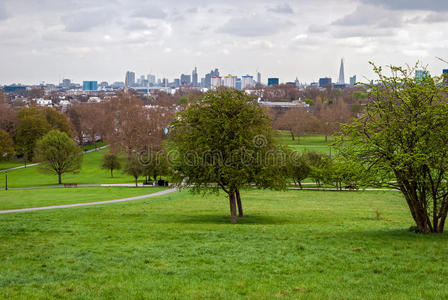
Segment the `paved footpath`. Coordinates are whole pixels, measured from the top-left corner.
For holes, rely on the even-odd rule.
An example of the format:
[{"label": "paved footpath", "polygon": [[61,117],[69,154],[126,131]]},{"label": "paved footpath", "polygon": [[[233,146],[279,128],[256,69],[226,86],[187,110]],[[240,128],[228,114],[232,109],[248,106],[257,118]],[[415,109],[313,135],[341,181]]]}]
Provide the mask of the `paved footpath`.
[{"label": "paved footpath", "polygon": [[123,202],[136,200],[159,196],[171,193],[177,191],[176,187],[170,189],[150,194],[126,198],[111,200],[92,202],[72,204],[58,205],[41,207],[31,208],[16,209],[6,210],[0,210],[0,214],[12,213],[19,212],[36,211],[41,210],[48,210],[52,209],[65,208],[85,206],[113,203]]}]

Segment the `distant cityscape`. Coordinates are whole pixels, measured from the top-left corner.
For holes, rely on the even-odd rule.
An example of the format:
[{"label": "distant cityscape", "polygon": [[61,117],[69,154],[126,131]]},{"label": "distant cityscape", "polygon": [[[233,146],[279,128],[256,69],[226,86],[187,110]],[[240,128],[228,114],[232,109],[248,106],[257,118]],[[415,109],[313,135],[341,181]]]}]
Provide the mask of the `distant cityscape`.
[{"label": "distant cityscape", "polygon": [[[118,81],[111,83],[105,81],[99,82],[95,80],[84,80],[82,84],[73,82],[69,79],[65,78],[58,84],[43,83],[36,85],[28,85],[16,84],[0,86],[7,92],[16,92],[38,87],[43,88],[47,91],[65,91],[72,94],[77,94],[85,92],[112,92],[130,89],[143,94],[150,94],[157,90],[173,94],[178,90],[183,88],[196,89],[203,91],[212,90],[221,87],[226,87],[241,90],[250,90],[282,84],[292,85],[298,88],[314,87],[321,88],[333,88],[342,89],[354,86],[357,82],[357,75],[350,76],[347,83],[345,77],[344,61],[342,58],[340,62],[339,75],[336,82],[330,77],[321,77],[316,81],[308,84],[301,82],[297,78],[293,81],[282,82],[279,77],[269,77],[262,81],[262,74],[257,71],[255,76],[247,74],[240,76],[229,74],[222,76],[218,68],[213,69],[200,78],[196,67],[192,70],[191,74],[180,74],[179,78],[175,78],[170,81],[168,78],[158,78],[155,74],[151,74],[136,76],[136,73],[132,71],[127,71],[124,77],[124,81]],[[426,71],[422,70],[416,70],[415,77],[422,77]],[[442,74],[448,77],[448,69],[443,69]]]}]

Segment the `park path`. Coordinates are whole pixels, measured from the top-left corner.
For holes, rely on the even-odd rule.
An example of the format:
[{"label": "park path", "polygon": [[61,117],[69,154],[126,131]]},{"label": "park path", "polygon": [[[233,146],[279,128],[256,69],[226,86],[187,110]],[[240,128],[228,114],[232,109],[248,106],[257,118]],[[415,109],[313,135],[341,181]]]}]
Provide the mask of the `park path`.
[{"label": "park path", "polygon": [[125,198],[120,199],[110,200],[91,202],[71,204],[59,205],[41,207],[29,208],[16,209],[4,210],[0,210],[0,214],[12,213],[21,212],[25,212],[43,210],[47,210],[63,208],[67,208],[85,206],[98,205],[102,204],[115,203],[130,201],[142,199],[164,195],[177,191],[176,187],[171,189],[144,195]]},{"label": "park path", "polygon": [[[4,169],[0,169],[0,172],[10,171],[19,169],[31,167],[36,166],[42,163],[32,163],[30,164],[24,165],[16,167]],[[99,151],[106,148],[110,146],[111,145],[106,145],[95,149],[93,149],[83,152],[83,154],[91,153],[92,152]]]}]

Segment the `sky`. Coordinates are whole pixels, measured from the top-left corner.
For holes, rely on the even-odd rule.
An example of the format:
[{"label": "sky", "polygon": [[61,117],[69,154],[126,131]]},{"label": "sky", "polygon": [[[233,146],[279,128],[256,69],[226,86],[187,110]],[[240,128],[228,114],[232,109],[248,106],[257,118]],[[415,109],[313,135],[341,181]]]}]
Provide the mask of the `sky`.
[{"label": "sky", "polygon": [[413,65],[419,60],[433,74],[439,75],[448,65],[436,59],[435,55],[448,60],[448,0],[442,0],[296,0],[292,1],[238,0],[152,0],[93,0],[0,0],[0,84],[20,83],[24,84],[57,83],[66,77],[75,82],[90,80],[114,82],[123,81],[127,70],[135,71],[137,75],[155,74],[159,78],[178,78],[181,73],[190,74],[196,65],[200,77],[217,67],[223,75],[255,75],[259,70],[265,83],[268,77],[279,77],[281,82],[294,81],[296,77],[302,82],[311,83],[326,75],[337,81],[340,61],[344,57],[346,82],[355,73],[359,82],[375,78],[368,61],[381,65]]}]

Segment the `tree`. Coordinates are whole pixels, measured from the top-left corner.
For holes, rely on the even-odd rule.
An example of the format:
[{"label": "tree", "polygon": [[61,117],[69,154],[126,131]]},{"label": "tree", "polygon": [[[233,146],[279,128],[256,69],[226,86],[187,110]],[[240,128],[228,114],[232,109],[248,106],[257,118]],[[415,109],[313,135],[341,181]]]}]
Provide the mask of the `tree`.
[{"label": "tree", "polygon": [[14,146],[13,141],[9,134],[5,131],[2,129],[0,129],[0,161],[4,160],[8,160],[11,159],[15,152],[14,150]]},{"label": "tree", "polygon": [[144,167],[141,162],[138,156],[136,155],[131,155],[127,160],[127,162],[124,169],[124,172],[134,177],[136,187],[138,187],[138,177],[143,175],[144,173]]},{"label": "tree", "polygon": [[103,157],[101,168],[105,169],[110,170],[111,176],[112,178],[113,176],[113,170],[117,170],[121,169],[121,163],[118,156],[112,153],[106,153]]},{"label": "tree", "polygon": [[47,107],[43,109],[43,112],[48,123],[51,127],[53,129],[58,130],[62,132],[64,132],[69,136],[73,135],[70,129],[70,125],[67,118],[65,114],[53,108]]},{"label": "tree", "polygon": [[300,189],[302,189],[302,181],[310,176],[311,168],[307,163],[304,155],[297,151],[291,151],[288,157],[289,157],[287,169],[288,174],[293,180],[295,184],[299,184]]},{"label": "tree", "polygon": [[31,107],[21,109],[18,113],[18,126],[16,136],[15,138],[17,151],[19,154],[23,155],[25,162],[32,161],[33,157],[33,152],[37,141],[47,133],[49,132],[51,128],[45,117],[41,111],[35,108]]},{"label": "tree", "polygon": [[37,142],[35,151],[37,160],[43,163],[39,165],[39,169],[43,172],[52,173],[58,175],[58,183],[62,184],[62,174],[67,173],[76,173],[80,170],[83,158],[81,149],[76,144],[66,133],[56,130],[52,130]]},{"label": "tree", "polygon": [[306,164],[308,165],[310,169],[309,173],[309,177],[314,180],[317,186],[320,186],[324,181],[326,177],[328,165],[331,158],[327,155],[322,154],[315,151],[311,151],[309,152],[305,152],[303,157]]},{"label": "tree", "polygon": [[[275,142],[273,138],[273,131],[268,115],[255,99],[242,91],[227,89],[221,89],[215,92],[207,92],[200,101],[193,102],[183,111],[179,113],[173,124],[168,143],[171,154],[176,152],[180,155],[169,155],[173,170],[172,179],[179,187],[191,187],[191,192],[217,192],[221,189],[228,195],[230,207],[232,224],[237,222],[236,209],[236,203],[238,195],[242,188],[254,185],[260,188],[284,188],[286,184],[286,174],[281,169],[283,150]],[[241,204],[240,215],[243,214]]]},{"label": "tree", "polygon": [[443,232],[448,210],[448,103],[447,97],[448,88],[443,85],[440,77],[432,77],[426,72],[424,76],[416,78],[412,69],[390,66],[391,75],[387,76],[383,74],[382,68],[372,65],[379,78],[377,84],[369,85],[370,90],[369,94],[370,100],[363,115],[352,124],[345,125],[339,141],[341,153],[351,160],[359,162],[372,175],[371,184],[390,186],[399,190],[403,195],[419,232],[424,233],[439,233]]}]

